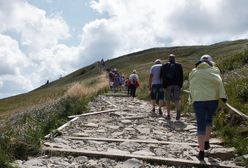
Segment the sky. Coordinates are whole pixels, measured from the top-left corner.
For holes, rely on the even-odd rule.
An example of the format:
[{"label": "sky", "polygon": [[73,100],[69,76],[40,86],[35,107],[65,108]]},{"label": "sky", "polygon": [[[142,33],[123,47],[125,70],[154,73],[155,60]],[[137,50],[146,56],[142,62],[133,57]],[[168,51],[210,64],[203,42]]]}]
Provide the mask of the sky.
[{"label": "sky", "polygon": [[3,98],[26,92],[45,84],[47,80],[52,81],[68,74],[80,68],[93,63],[102,59],[109,59],[133,52],[155,47],[164,47],[186,45],[206,45],[229,40],[248,39],[248,0],[131,0],[0,0],[0,98]]}]

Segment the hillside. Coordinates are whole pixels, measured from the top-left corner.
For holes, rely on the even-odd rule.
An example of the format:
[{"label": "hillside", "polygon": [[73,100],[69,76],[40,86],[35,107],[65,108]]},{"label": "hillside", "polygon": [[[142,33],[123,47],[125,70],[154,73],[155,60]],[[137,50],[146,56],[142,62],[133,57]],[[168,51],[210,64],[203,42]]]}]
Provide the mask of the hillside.
[{"label": "hillside", "polygon": [[[176,55],[177,61],[181,63],[183,66],[186,75],[194,65],[194,63],[198,60],[201,55],[205,54],[209,54],[213,56],[214,60],[220,60],[234,55],[244,51],[248,48],[248,40],[239,40],[235,41],[231,41],[223,42],[207,46],[185,46],[157,48],[153,48],[142,51],[137,52],[126,55],[107,61],[106,64],[108,67],[117,68],[122,74],[129,75],[132,70],[135,69],[138,71],[141,81],[141,91],[145,94],[147,93],[147,85],[149,69],[155,59],[160,58],[163,62],[167,62],[167,58],[170,53],[174,53]],[[96,83],[101,72],[99,68],[96,63],[80,69],[64,77],[50,83],[42,86],[30,92],[23,94],[3,99],[0,99],[0,116],[4,116],[10,113],[19,111],[28,107],[31,107],[57,98],[63,95],[70,85],[76,82],[82,82],[87,85],[91,85],[92,83]],[[144,94],[143,98],[147,97],[145,95]]]},{"label": "hillside", "polygon": [[[3,99],[0,100],[0,120],[5,122],[0,122],[0,167],[13,167],[9,164],[15,159],[26,160],[30,156],[40,155],[40,143],[48,133],[57,134],[53,131],[68,121],[68,116],[89,112],[89,108],[88,103],[94,99],[96,95],[106,92],[108,88],[108,82],[106,76],[97,63],[82,68],[64,77],[57,80],[41,86],[34,90],[27,93]],[[164,62],[166,62],[169,54],[172,53],[176,55],[176,60],[183,65],[186,82],[189,71],[194,67],[195,62],[204,54],[208,54],[212,55],[222,73],[230,104],[246,114],[248,113],[248,49],[248,40],[232,41],[219,43],[207,46],[188,46],[161,48],[154,48],[125,55],[105,62],[108,68],[117,68],[119,72],[128,76],[135,68],[139,74],[141,86],[138,90],[138,97],[142,99],[149,99],[148,88],[148,84],[149,70],[155,59],[159,58]],[[219,113],[214,122],[215,133],[218,137],[222,137],[226,146],[230,146],[235,147],[239,155],[247,154],[248,150],[248,123],[233,117],[224,109],[220,109]],[[183,106],[182,110],[185,116],[192,116],[192,107],[186,103],[188,95],[184,94],[182,98],[183,102]],[[183,86],[187,89],[187,81]],[[248,163],[245,159],[242,164]],[[5,116],[10,116],[13,113],[7,120]]]}]

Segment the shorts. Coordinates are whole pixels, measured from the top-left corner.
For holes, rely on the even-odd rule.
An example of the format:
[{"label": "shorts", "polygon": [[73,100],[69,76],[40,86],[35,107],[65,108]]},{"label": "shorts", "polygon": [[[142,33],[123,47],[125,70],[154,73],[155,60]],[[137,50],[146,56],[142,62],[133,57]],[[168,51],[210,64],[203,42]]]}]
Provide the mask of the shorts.
[{"label": "shorts", "polygon": [[175,85],[172,85],[168,86],[165,90],[165,100],[170,101],[176,101],[180,100],[180,96],[181,90],[179,86]]},{"label": "shorts", "polygon": [[197,135],[205,135],[206,129],[208,126],[212,127],[212,123],[213,117],[217,109],[218,105],[218,100],[214,100],[210,101],[196,101],[193,103],[193,107],[196,115],[197,123]]},{"label": "shorts", "polygon": [[162,84],[154,84],[153,86],[152,84],[151,95],[151,99],[154,100],[164,100],[164,90]]}]

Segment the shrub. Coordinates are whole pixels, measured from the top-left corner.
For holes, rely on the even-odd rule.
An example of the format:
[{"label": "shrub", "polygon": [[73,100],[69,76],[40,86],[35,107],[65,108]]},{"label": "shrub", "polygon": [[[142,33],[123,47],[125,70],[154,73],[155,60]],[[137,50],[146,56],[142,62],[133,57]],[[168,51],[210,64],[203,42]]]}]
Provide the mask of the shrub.
[{"label": "shrub", "polygon": [[217,65],[220,69],[223,74],[224,72],[233,70],[237,68],[239,68],[244,65],[248,63],[248,51],[246,51],[241,53],[240,53],[236,55],[226,57],[222,57],[217,60]]}]

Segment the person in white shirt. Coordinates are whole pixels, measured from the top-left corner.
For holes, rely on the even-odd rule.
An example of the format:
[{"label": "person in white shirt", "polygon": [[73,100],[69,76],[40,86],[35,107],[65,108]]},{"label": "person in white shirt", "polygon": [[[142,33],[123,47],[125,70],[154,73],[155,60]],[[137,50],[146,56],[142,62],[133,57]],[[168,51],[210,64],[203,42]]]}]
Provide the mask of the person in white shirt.
[{"label": "person in white shirt", "polygon": [[160,77],[160,72],[162,64],[160,59],[156,59],[154,63],[155,63],[151,68],[150,70],[149,85],[150,94],[152,102],[152,109],[151,114],[154,115],[155,115],[155,108],[156,100],[158,100],[159,106],[159,115],[163,115],[162,108],[162,107],[164,104],[164,91],[161,78]]}]

